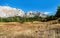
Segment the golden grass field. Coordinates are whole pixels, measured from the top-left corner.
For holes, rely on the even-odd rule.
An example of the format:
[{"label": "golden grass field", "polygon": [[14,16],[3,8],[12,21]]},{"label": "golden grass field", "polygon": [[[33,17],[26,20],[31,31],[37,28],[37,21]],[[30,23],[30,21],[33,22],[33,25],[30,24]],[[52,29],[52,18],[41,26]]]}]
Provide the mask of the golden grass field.
[{"label": "golden grass field", "polygon": [[38,38],[38,37],[37,34],[38,36],[37,32],[40,31],[48,30],[54,28],[59,28],[60,26],[59,22],[58,24],[56,20],[52,21],[46,22],[40,22],[36,21],[32,22],[26,22],[22,23],[16,22],[0,22],[0,38]]}]

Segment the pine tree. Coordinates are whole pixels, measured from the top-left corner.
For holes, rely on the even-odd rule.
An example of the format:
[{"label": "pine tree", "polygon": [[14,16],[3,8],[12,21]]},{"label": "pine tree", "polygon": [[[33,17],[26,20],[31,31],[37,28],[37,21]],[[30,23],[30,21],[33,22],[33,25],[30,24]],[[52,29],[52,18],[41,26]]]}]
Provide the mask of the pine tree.
[{"label": "pine tree", "polygon": [[60,16],[60,6],[59,6],[55,15],[58,19]]}]

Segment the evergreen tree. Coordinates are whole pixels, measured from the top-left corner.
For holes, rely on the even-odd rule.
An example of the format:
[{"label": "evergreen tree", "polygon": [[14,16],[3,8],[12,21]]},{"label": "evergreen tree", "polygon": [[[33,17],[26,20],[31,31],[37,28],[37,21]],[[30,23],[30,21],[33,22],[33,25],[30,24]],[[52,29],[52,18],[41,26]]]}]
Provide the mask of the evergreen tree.
[{"label": "evergreen tree", "polygon": [[55,15],[58,19],[60,16],[60,6],[59,6]]}]

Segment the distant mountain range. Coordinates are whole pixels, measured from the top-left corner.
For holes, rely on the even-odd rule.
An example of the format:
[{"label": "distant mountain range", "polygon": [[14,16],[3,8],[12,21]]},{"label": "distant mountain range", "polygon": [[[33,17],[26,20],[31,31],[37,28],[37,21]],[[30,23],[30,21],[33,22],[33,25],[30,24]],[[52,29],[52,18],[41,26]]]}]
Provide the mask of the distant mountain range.
[{"label": "distant mountain range", "polygon": [[26,15],[26,17],[32,17],[36,16],[43,17],[47,17],[47,15],[43,13],[36,11],[29,11]]},{"label": "distant mountain range", "polygon": [[42,17],[46,17],[47,15],[43,13],[36,11],[30,11],[25,14],[25,12],[20,9],[13,8],[8,6],[0,6],[0,17],[6,18],[9,17],[17,16],[24,17],[32,17],[37,16]]}]

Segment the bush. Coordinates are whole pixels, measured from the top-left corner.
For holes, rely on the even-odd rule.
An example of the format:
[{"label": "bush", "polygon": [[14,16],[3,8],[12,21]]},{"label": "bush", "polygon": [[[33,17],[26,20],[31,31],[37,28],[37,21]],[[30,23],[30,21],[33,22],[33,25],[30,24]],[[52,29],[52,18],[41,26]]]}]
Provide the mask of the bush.
[{"label": "bush", "polygon": [[45,18],[47,20],[45,21],[50,21],[58,19],[54,16],[52,15],[50,16],[49,16]]},{"label": "bush", "polygon": [[39,17],[38,16],[26,18],[26,17],[14,16],[16,17],[12,17],[4,18],[0,18],[0,22],[22,22],[20,23],[28,22],[39,21],[45,22],[57,19],[58,18],[56,18],[53,16],[49,16],[45,18]]},{"label": "bush", "polygon": [[53,24],[57,24],[59,22],[55,21],[53,22],[51,23]]},{"label": "bush", "polygon": [[58,18],[58,23],[60,23],[60,18]]},{"label": "bush", "polygon": [[55,17],[60,18],[60,6],[58,6],[57,11],[55,15]]},{"label": "bush", "polygon": [[39,21],[46,22],[47,22],[47,19],[44,18]]}]

